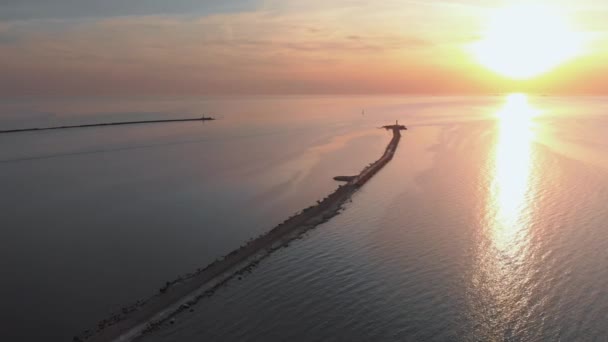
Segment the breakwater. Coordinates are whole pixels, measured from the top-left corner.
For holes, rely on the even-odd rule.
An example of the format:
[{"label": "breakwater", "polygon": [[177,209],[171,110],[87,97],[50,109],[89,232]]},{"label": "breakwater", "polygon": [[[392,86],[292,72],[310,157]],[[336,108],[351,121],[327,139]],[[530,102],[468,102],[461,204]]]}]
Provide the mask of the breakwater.
[{"label": "breakwater", "polygon": [[112,126],[124,125],[145,124],[161,123],[180,122],[205,121],[211,121],[216,119],[210,117],[206,117],[202,116],[204,117],[185,119],[173,119],[155,120],[133,121],[119,122],[99,123],[93,124],[73,125],[55,126],[51,127],[29,128],[18,129],[4,130],[0,130],[0,134],[17,133],[37,131],[56,130],[66,129],[83,128],[91,127]]},{"label": "breakwater", "polygon": [[272,229],[205,267],[166,283],[151,297],[123,308],[112,316],[99,322],[96,327],[74,337],[74,341],[132,341],[140,336],[165,324],[173,324],[174,316],[182,312],[194,310],[193,306],[202,298],[212,295],[217,289],[230,280],[252,270],[260,261],[276,250],[286,246],[293,240],[299,238],[302,234],[337,215],[343,206],[355,192],[383,168],[393,157],[401,138],[401,130],[407,129],[403,126],[396,125],[383,127],[393,132],[392,138],[381,157],[360,172],[360,174],[349,179],[347,183],[338,187],[334,192],[316,204],[303,210]]}]

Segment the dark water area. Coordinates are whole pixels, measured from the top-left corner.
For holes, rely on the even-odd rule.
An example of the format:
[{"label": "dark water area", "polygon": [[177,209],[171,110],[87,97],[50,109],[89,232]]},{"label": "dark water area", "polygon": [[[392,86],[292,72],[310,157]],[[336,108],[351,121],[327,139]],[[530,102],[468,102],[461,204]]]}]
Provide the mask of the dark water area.
[{"label": "dark water area", "polygon": [[337,185],[333,176],[354,174],[380,156],[391,134],[375,128],[398,120],[409,127],[392,162],[356,194],[343,213],[272,256],[241,281],[234,281],[196,306],[194,312],[178,316],[176,323],[143,338],[152,341],[278,341],[461,340],[468,341],[605,340],[608,336],[604,323],[608,318],[608,234],[607,230],[608,170],[605,105],[604,98],[532,98],[512,97],[289,97],[138,100],[88,100],[0,103],[0,123],[3,129],[123,120],[157,119],[209,115],[220,119],[213,122],[84,129],[67,132],[36,132],[0,137],[0,178],[3,237],[0,258],[5,275],[0,285],[0,296],[8,309],[2,312],[2,339],[64,341],[126,304],[153,294],[165,281],[209,263],[331,192]]},{"label": "dark water area", "polygon": [[[338,173],[357,172],[380,154],[385,145],[386,133],[359,121],[352,123],[339,117],[333,120],[303,119],[297,116],[303,109],[295,103],[291,113],[273,101],[247,100],[236,106],[233,100],[218,103],[173,101],[168,104],[151,101],[109,104],[105,102],[43,103],[40,110],[32,104],[17,106],[11,104],[2,109],[3,127],[44,126],[125,120],[192,116],[212,111],[219,118],[215,122],[158,124],[118,127],[108,127],[14,134],[0,137],[0,178],[3,237],[0,258],[5,275],[0,285],[0,295],[10,310],[2,311],[2,338],[17,340],[67,340],[125,305],[153,294],[167,281],[206,265],[331,192],[338,185],[331,178]],[[56,111],[54,115],[38,115],[41,110]]]}]

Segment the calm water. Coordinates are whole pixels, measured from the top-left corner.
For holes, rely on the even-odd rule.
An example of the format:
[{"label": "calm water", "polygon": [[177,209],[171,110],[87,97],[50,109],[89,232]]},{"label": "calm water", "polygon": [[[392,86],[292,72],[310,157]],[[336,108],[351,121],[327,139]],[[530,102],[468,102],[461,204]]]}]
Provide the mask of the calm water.
[{"label": "calm water", "polygon": [[0,294],[7,309],[2,312],[2,337],[17,340],[65,340],[122,305],[152,293],[166,280],[200,267],[330,192],[336,185],[330,177],[354,173],[379,156],[391,136],[373,128],[397,119],[410,126],[393,161],[355,196],[345,212],[264,261],[251,275],[230,284],[177,319],[177,323],[146,337],[144,341],[300,341],[461,340],[465,341],[608,340],[608,316],[608,171],[607,98],[530,98],[515,96],[482,98],[316,97],[138,101],[83,100],[35,103],[1,102],[2,127],[89,122],[120,118],[186,117],[212,114],[223,119],[213,123],[104,128],[0,136],[0,175],[3,235],[0,259],[4,273]]}]

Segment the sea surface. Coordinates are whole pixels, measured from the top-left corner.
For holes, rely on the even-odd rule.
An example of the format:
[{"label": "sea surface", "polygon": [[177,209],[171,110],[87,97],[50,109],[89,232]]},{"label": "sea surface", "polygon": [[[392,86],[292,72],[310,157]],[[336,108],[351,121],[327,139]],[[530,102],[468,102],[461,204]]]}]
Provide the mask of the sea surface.
[{"label": "sea surface", "polygon": [[142,338],[147,341],[608,341],[608,133],[608,97],[538,97],[515,94],[488,97],[328,96],[36,100],[0,100],[0,129],[116,121],[215,116],[218,121],[90,128],[0,135],[1,270],[0,297],[5,308],[0,314],[0,339],[19,341],[65,341],[123,306],[155,293],[165,282],[213,261],[330,193],[338,185],[331,177],[354,174],[379,157],[392,135],[376,127],[396,122],[409,126],[392,161],[355,195],[342,213],[264,260],[251,274],[230,283],[164,327]]}]

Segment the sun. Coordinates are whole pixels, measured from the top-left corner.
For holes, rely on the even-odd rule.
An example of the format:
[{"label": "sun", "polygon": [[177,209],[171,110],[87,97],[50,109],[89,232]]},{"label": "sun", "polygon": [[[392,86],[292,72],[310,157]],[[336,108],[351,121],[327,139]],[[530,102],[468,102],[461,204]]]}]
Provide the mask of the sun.
[{"label": "sun", "polygon": [[496,11],[489,16],[487,26],[481,40],[471,46],[472,52],[480,64],[497,73],[512,79],[529,79],[552,70],[563,63],[576,57],[582,53],[583,41],[580,34],[573,29],[566,16],[555,9],[548,6],[536,5],[514,5]]}]

